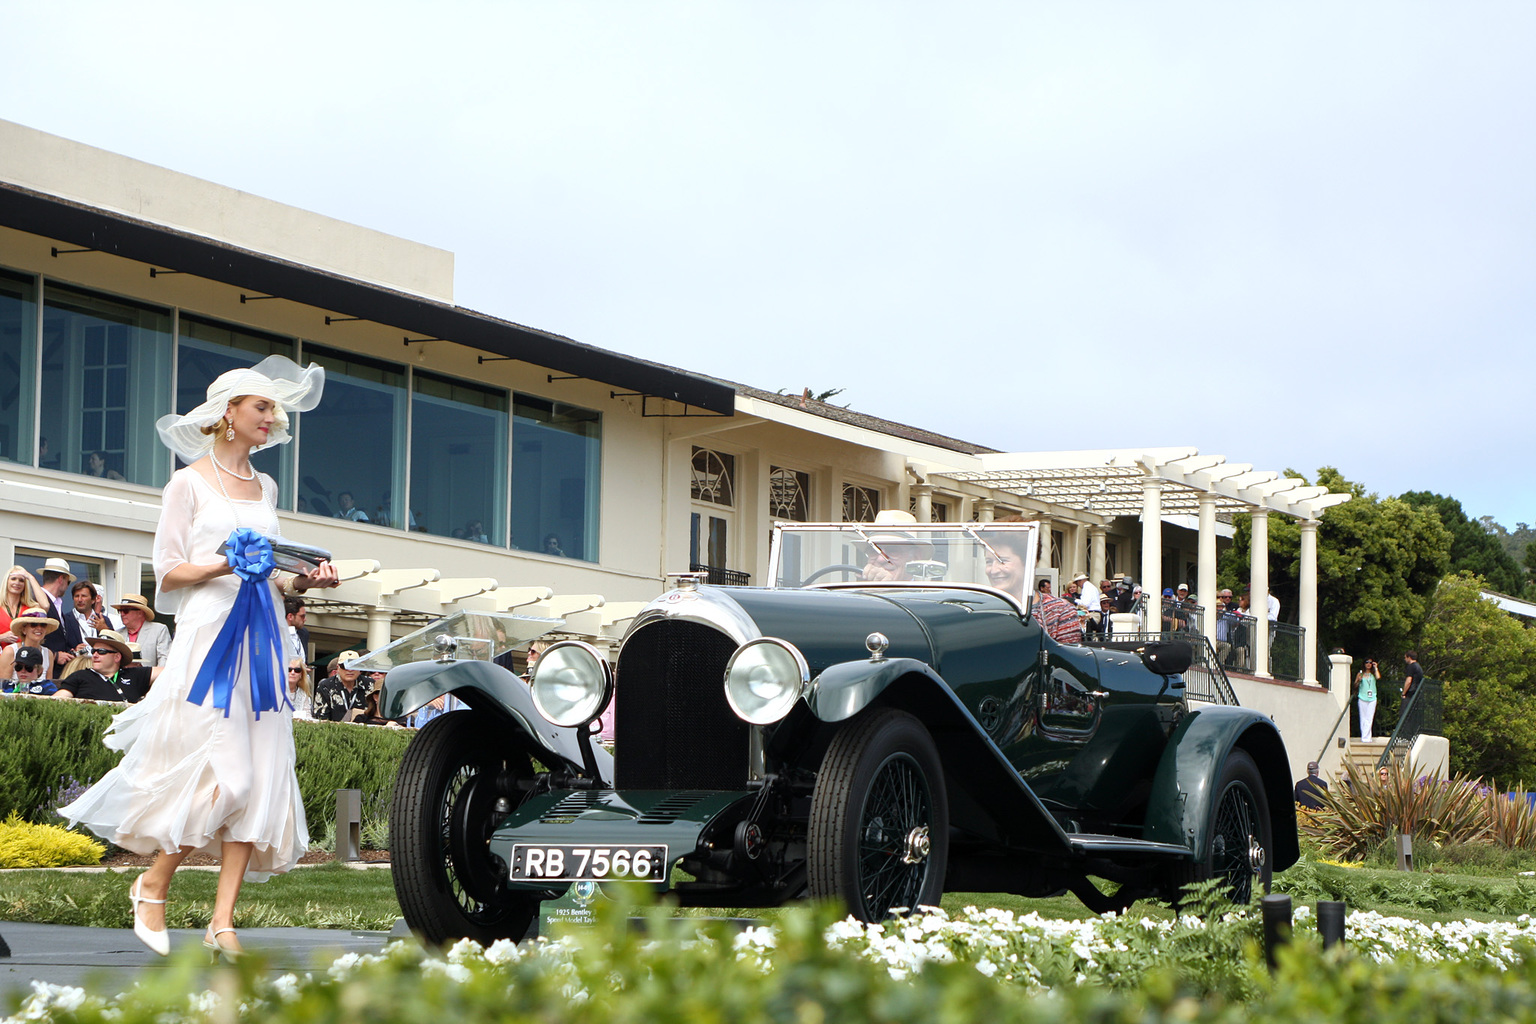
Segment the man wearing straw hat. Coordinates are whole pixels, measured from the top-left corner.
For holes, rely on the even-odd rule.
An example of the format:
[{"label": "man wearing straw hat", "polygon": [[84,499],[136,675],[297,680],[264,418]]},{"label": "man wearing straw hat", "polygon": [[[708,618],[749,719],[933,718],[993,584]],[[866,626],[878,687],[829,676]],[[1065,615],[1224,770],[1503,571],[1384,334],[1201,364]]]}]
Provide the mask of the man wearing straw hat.
[{"label": "man wearing straw hat", "polygon": [[890,527],[916,525],[916,518],[911,513],[900,510],[881,510],[876,515],[874,526],[882,528],[868,532],[869,549],[862,577],[864,581],[881,582],[904,581],[912,579],[907,563],[932,558],[933,546],[929,541],[920,539],[913,533]]},{"label": "man wearing straw hat", "polygon": [[128,643],[121,634],[111,630],[102,630],[91,642],[91,667],[80,670],[60,681],[54,696],[60,698],[73,697],[77,699],[136,703],[148,693],[152,682],[161,670],[142,667],[127,667],[133,658]]},{"label": "man wearing straw hat", "polygon": [[63,596],[76,578],[65,559],[54,557],[46,560],[40,575],[41,586],[48,595],[51,603],[50,615],[59,622],[59,628],[50,634],[45,642],[47,647],[54,652],[56,667],[62,667],[84,650],[84,638],[77,619],[72,613],[73,607],[64,603]]},{"label": "man wearing straw hat", "polygon": [[164,665],[169,656],[171,641],[170,631],[162,624],[155,622],[155,613],[142,594],[130,594],[124,596],[121,602],[113,605],[122,619],[127,640],[138,644],[142,653],[141,664],[151,668]]}]

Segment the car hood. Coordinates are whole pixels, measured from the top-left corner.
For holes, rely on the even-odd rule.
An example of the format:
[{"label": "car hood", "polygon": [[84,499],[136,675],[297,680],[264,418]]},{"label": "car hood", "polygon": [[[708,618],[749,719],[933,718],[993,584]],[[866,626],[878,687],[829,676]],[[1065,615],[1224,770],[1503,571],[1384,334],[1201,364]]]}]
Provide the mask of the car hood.
[{"label": "car hood", "polygon": [[1003,637],[1017,638],[1022,628],[1017,608],[1000,595],[979,588],[883,586],[795,589],[724,588],[705,586],[695,590],[674,590],[653,601],[634,621],[630,634],[656,621],[672,618],[703,622],[722,630],[740,643],[766,635],[788,641],[802,652],[813,676],[834,664],[870,657],[865,638],[875,631],[889,640],[886,657],[916,659],[940,671],[946,655],[983,649]]}]

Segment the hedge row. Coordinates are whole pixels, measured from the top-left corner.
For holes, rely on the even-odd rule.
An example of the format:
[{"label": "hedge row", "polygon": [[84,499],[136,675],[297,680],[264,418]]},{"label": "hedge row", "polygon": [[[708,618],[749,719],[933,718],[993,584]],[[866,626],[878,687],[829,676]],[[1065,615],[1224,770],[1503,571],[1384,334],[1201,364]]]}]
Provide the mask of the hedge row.
[{"label": "hedge row", "polygon": [[626,926],[627,906],[602,907],[598,926],[551,943],[496,944],[486,950],[464,942],[439,959],[401,942],[379,957],[344,956],[326,970],[273,977],[254,956],[212,979],[208,991],[196,991],[194,950],[177,970],[145,973],[138,988],[109,1002],[66,989],[41,989],[22,1006],[17,1020],[103,1024],[245,1024],[314,1024],[364,1021],[379,1024],[445,1020],[587,1024],[810,1024],[1027,1022],[1031,1024],[1156,1024],[1180,1022],[1259,1024],[1304,1021],[1380,1024],[1498,1020],[1536,1023],[1536,963],[1528,949],[1509,966],[1472,959],[1431,965],[1411,958],[1381,963],[1343,949],[1325,952],[1299,934],[1272,975],[1264,969],[1257,946],[1224,953],[1225,967],[1250,979],[1243,986],[1214,988],[1179,970],[1154,968],[1124,989],[1069,982],[1048,990],[1020,987],[965,962],[929,962],[904,972],[828,943],[828,918],[800,909],[784,915],[768,955],[741,948],[740,938],[719,925],[698,936],[692,923],[652,915],[643,934]]},{"label": "hedge row", "polygon": [[[47,699],[12,698],[0,700],[0,820],[13,812],[29,822],[58,824],[54,810],[114,767],[122,755],[103,746],[102,736],[116,708]],[[377,813],[387,806],[400,760],[414,733],[410,731],[302,721],[295,723],[297,773],[311,834],[319,837],[334,818],[336,788],[361,789],[365,807]]]}]

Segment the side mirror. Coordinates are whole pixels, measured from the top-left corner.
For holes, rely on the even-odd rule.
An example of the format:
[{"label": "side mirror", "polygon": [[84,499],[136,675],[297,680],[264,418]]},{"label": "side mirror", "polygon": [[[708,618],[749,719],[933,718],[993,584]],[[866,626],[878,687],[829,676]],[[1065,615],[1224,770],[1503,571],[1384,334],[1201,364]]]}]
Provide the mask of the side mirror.
[{"label": "side mirror", "polygon": [[1191,644],[1176,641],[1149,643],[1137,649],[1138,654],[1146,667],[1152,672],[1165,676],[1184,673],[1191,667],[1193,651]]}]

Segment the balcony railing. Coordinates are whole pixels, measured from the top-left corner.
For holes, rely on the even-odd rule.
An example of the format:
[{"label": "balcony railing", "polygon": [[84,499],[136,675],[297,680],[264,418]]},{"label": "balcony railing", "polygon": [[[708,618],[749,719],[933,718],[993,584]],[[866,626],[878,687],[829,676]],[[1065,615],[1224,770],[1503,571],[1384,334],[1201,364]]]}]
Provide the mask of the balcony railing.
[{"label": "balcony railing", "polygon": [[1214,704],[1239,705],[1238,700],[1223,667],[1217,659],[1215,650],[1204,636],[1196,632],[1175,631],[1148,633],[1114,633],[1109,638],[1084,640],[1085,646],[1132,651],[1150,642],[1180,642],[1189,644],[1192,650],[1191,668],[1184,674],[1185,698]]},{"label": "balcony railing", "polygon": [[750,586],[750,573],[702,564],[694,563],[690,565],[689,572],[703,572],[707,574],[706,582],[711,585],[724,586]]},{"label": "balcony railing", "polygon": [[[1302,676],[1302,653],[1306,630],[1297,625],[1281,622],[1269,622],[1270,674],[1276,678],[1291,681],[1300,681]],[[1263,620],[1248,616],[1241,616],[1237,622],[1230,623],[1226,632],[1229,639],[1219,643],[1225,667],[1234,671],[1250,674],[1256,671],[1253,641],[1254,631]]]}]

